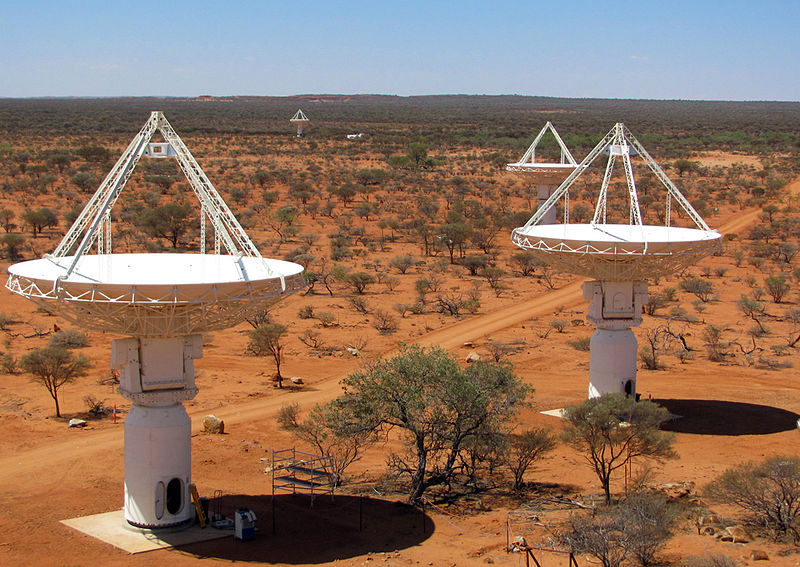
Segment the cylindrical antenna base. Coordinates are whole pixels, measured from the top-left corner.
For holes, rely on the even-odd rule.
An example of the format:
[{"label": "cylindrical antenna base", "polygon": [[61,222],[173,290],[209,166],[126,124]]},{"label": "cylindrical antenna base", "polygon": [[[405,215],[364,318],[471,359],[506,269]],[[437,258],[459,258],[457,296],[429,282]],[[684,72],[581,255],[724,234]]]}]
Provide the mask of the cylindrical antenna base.
[{"label": "cylindrical antenna base", "polygon": [[125,495],[124,516],[127,522],[135,527],[152,529],[173,527],[190,524],[195,516],[189,490],[191,479],[191,420],[181,403],[167,406],[152,407],[133,405],[124,425],[125,463]]},{"label": "cylindrical antenna base", "polygon": [[624,393],[628,395],[636,395],[637,354],[638,342],[631,329],[621,329],[615,330],[597,329],[591,339],[590,344],[590,363],[589,398],[599,397],[604,394],[613,393]]}]

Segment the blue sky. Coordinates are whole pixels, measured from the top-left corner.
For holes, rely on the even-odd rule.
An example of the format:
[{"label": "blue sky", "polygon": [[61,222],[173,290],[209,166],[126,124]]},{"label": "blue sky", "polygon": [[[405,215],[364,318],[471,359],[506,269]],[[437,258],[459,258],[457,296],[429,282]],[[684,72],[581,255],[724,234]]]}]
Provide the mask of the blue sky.
[{"label": "blue sky", "polygon": [[571,97],[740,100],[800,100],[800,1],[672,1],[525,2],[497,0],[492,2],[342,1],[228,1],[136,0],[124,2],[0,0],[0,97],[63,96],[109,96],[286,95],[313,93],[446,94],[514,94]]}]

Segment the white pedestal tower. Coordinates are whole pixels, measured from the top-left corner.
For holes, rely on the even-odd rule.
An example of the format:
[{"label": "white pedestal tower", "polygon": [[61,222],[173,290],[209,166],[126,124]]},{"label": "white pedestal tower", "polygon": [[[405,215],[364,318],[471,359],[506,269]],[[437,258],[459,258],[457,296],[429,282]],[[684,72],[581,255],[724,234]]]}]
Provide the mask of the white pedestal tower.
[{"label": "white pedestal tower", "polygon": [[[193,361],[202,357],[202,333],[233,326],[277,297],[304,288],[301,265],[262,257],[184,144],[160,112],[153,112],[53,253],[43,258],[9,266],[7,288],[80,326],[130,336],[112,341],[111,367],[120,372],[120,394],[133,403],[124,425],[125,451],[125,484],[124,517],[131,526],[147,529],[171,528],[191,523],[195,514],[190,498],[191,470],[191,421],[182,403],[197,396]],[[111,209],[138,162],[141,157],[176,157],[200,203],[200,254],[111,254]],[[213,230],[214,254],[205,254],[207,222]],[[161,133],[166,142],[149,143],[156,130]],[[90,253],[96,243],[97,254]]]},{"label": "white pedestal tower", "polygon": [[[721,234],[710,229],[643,147],[622,124],[618,123],[612,129],[538,209],[526,225],[513,230],[511,239],[516,245],[533,252],[558,270],[592,278],[583,285],[584,298],[589,300],[588,320],[597,327],[590,343],[590,364],[589,397],[596,397],[608,393],[624,393],[635,396],[638,346],[631,328],[642,323],[642,308],[648,301],[647,280],[663,277],[688,266],[721,247]],[[548,224],[546,218],[558,199],[567,197],[570,186],[593,161],[605,152],[609,157],[592,221],[588,224],[569,224],[569,206],[565,207],[565,223],[557,225]],[[666,189],[664,226],[642,224],[630,155],[639,155]],[[616,158],[622,159],[628,188],[628,224],[607,223],[608,188]],[[677,202],[694,228],[672,226],[672,200]]]},{"label": "white pedestal tower", "polygon": [[[548,121],[520,159],[516,162],[507,164],[506,170],[520,174],[525,180],[533,182],[537,196],[537,207],[541,207],[568,175],[574,171],[578,164],[550,121]],[[536,149],[543,137],[548,131],[552,133],[560,148],[560,162],[536,162]],[[539,224],[555,224],[557,220],[555,207],[551,207],[545,213]]]}]

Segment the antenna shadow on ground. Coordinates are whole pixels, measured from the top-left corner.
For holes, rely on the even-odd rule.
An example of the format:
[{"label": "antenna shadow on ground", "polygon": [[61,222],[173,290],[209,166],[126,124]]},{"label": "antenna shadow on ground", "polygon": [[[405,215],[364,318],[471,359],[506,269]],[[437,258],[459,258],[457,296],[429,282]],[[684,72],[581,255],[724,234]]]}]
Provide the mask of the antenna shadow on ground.
[{"label": "antenna shadow on ground", "polygon": [[275,535],[272,523],[272,497],[268,495],[231,495],[222,497],[221,511],[230,518],[236,508],[250,508],[258,517],[256,538],[248,541],[234,540],[232,531],[230,537],[180,547],[181,552],[203,558],[210,557],[234,561],[297,565],[322,564],[372,553],[393,553],[417,545],[431,536],[435,528],[432,519],[424,516],[419,509],[399,502],[363,497],[337,495],[332,503],[328,495],[319,495],[314,500],[314,507],[310,508],[310,496],[297,494],[275,496]]},{"label": "antenna shadow on ground", "polygon": [[661,399],[653,401],[666,408],[672,415],[681,416],[662,425],[663,430],[681,433],[704,435],[736,436],[743,435],[766,435],[795,429],[797,426],[798,414],[784,409],[763,405],[740,402],[693,399]]}]

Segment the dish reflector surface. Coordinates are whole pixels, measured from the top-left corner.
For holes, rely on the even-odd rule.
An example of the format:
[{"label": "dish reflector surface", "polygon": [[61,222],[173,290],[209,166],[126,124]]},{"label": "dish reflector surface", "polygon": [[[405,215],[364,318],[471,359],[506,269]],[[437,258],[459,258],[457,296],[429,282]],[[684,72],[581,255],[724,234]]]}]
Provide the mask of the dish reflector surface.
[{"label": "dish reflector surface", "polygon": [[[46,258],[18,263],[8,268],[9,278],[6,287],[11,291],[28,298],[78,324],[95,325],[103,329],[138,336],[176,336],[224,328],[238,323],[282,294],[299,290],[305,286],[301,265],[279,260],[227,255],[197,254],[104,254],[83,256],[69,277],[62,279],[74,257]],[[284,292],[281,275],[286,287]]]}]

